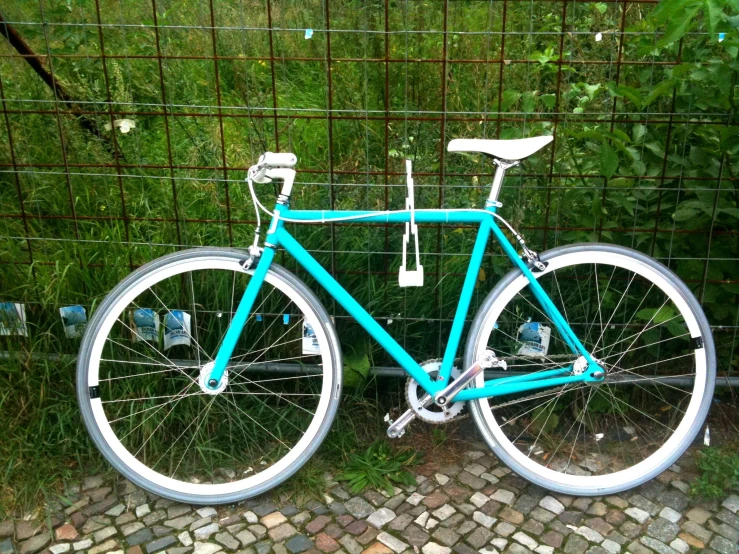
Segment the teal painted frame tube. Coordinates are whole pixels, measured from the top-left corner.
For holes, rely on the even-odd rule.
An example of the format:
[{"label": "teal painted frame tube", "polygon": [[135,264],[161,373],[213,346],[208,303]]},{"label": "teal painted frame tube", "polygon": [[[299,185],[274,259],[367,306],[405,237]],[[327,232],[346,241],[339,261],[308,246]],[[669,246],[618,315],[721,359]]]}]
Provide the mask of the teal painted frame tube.
[{"label": "teal painted frame tube", "polygon": [[341,211],[291,210],[283,204],[277,204],[275,210],[279,216],[272,218],[267,236],[266,245],[217,354],[211,380],[220,381],[274,257],[276,247],[281,246],[300,263],[365,330],[432,396],[448,384],[477,279],[491,231],[509,259],[520,269],[529,282],[533,293],[569,347],[588,361],[588,369],[580,375],[564,376],[571,371],[571,367],[523,376],[505,377],[485,382],[485,387],[464,390],[457,394],[455,401],[464,401],[586,381],[598,382],[591,374],[600,369],[536,279],[494,220],[494,207],[476,211],[440,210],[415,210],[415,221],[422,223],[479,223],[478,232],[442,362],[439,380],[432,380],[420,366],[395,340],[284,228],[284,218],[315,223],[327,223],[331,220],[361,215],[357,222],[405,223],[410,221],[410,211],[391,213],[360,211]]}]

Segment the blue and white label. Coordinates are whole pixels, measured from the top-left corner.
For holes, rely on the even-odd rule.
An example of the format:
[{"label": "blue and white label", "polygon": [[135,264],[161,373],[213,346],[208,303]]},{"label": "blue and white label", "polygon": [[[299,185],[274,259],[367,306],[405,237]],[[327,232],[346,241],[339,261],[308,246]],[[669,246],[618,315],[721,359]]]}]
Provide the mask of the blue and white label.
[{"label": "blue and white label", "polygon": [[0,335],[11,335],[28,336],[28,332],[26,322],[25,305],[20,303],[6,302],[0,302]]},{"label": "blue and white label", "polygon": [[86,309],[80,305],[75,305],[73,306],[61,307],[59,310],[64,328],[66,338],[77,338],[83,335],[87,322]]},{"label": "blue and white label", "polygon": [[547,354],[551,336],[551,328],[538,322],[531,322],[530,320],[519,326],[517,340],[521,345],[518,350],[517,354],[521,356],[540,357],[545,357]]},{"label": "blue and white label", "polygon": [[304,320],[302,327],[303,328],[302,335],[302,353],[305,355],[315,355],[320,354],[321,350],[314,330],[311,325]]},{"label": "blue and white label", "polygon": [[139,342],[143,341],[150,342],[158,342],[160,325],[159,314],[153,310],[148,308],[142,308],[132,311],[132,318],[133,342]]},{"label": "blue and white label", "polygon": [[164,349],[166,350],[174,346],[183,345],[188,347],[191,343],[191,315],[181,310],[172,310],[165,315],[164,320]]}]

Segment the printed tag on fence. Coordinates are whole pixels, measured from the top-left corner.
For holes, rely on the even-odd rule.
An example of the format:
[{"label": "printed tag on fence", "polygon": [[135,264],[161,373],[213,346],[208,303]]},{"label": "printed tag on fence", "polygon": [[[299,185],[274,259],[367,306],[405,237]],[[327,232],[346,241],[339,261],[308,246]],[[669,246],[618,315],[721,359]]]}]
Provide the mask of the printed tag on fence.
[{"label": "printed tag on fence", "polygon": [[173,346],[182,345],[189,346],[191,343],[191,315],[181,310],[174,310],[165,314],[164,321],[165,330],[164,339],[164,349],[167,350]]},{"label": "printed tag on fence", "polygon": [[315,333],[311,325],[304,320],[303,323],[302,346],[302,353],[304,354],[311,355],[320,354],[320,346]]},{"label": "printed tag on fence", "polygon": [[158,342],[160,322],[158,313],[151,309],[147,308],[140,308],[135,310],[131,314],[131,319],[133,334],[133,342],[139,342],[143,341],[150,342]]},{"label": "printed tag on fence", "polygon": [[8,302],[0,302],[0,335],[13,335],[28,336],[28,332],[26,324],[25,306],[24,304]]},{"label": "printed tag on fence", "polygon": [[521,356],[540,357],[545,357],[547,356],[551,333],[551,328],[540,323],[528,321],[519,327],[517,339],[522,344],[517,354]]},{"label": "printed tag on fence", "polygon": [[64,327],[66,338],[77,338],[83,335],[87,322],[86,311],[84,307],[79,305],[58,308],[60,313]]}]

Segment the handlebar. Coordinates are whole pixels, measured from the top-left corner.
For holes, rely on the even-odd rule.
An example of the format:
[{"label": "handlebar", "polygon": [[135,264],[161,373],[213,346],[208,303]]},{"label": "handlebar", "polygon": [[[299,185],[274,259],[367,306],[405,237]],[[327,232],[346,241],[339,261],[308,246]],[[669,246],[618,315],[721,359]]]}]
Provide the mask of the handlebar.
[{"label": "handlebar", "polygon": [[254,182],[261,183],[269,183],[271,180],[267,174],[270,169],[292,168],[296,165],[297,161],[296,155],[292,153],[279,153],[265,152],[259,159],[257,164],[253,166],[249,169],[249,175]]}]

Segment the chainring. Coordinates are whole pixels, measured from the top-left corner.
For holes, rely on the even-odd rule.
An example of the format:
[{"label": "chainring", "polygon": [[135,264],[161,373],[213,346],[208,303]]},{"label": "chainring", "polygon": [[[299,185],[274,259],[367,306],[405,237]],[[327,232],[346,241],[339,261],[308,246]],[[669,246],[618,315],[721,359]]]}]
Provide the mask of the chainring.
[{"label": "chainring", "polygon": [[[407,405],[415,412],[417,418],[428,423],[435,424],[442,424],[466,417],[460,414],[464,408],[465,402],[460,402],[452,403],[449,407],[441,408],[433,403],[423,408],[420,399],[428,393],[413,379],[408,377],[405,389]],[[435,359],[424,362],[420,365],[423,370],[433,378],[437,377],[441,364],[441,360]],[[462,373],[459,369],[455,367],[452,371],[451,375],[453,379],[458,377]]]}]

